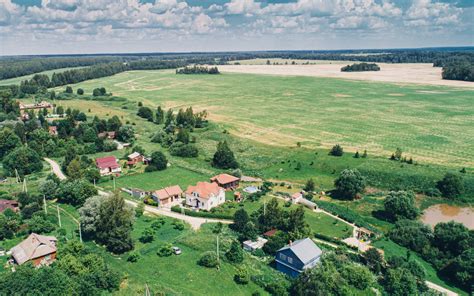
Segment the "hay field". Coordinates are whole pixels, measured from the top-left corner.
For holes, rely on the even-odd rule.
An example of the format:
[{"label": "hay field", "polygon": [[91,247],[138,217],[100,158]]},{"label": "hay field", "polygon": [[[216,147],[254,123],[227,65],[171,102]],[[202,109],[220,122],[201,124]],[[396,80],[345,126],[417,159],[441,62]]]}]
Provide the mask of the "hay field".
[{"label": "hay field", "polygon": [[[266,60],[260,59],[246,60],[239,61],[242,65],[223,65],[218,67],[221,72],[256,74],[304,76],[319,77],[326,77],[369,81],[390,82],[404,84],[413,84],[440,85],[456,87],[464,87],[474,89],[474,82],[447,80],[443,80],[441,76],[442,69],[439,67],[433,67],[432,64],[425,63],[399,64],[377,63],[381,69],[380,71],[359,72],[340,72],[341,67],[355,62],[350,61],[319,61],[271,59],[271,63],[275,62],[279,65],[266,65]],[[294,61],[299,64],[309,62],[309,65],[290,65]],[[283,64],[288,61],[288,65]]]},{"label": "hay field", "polygon": [[122,96],[150,107],[162,106],[176,109],[193,105],[194,110],[208,109],[211,120],[218,122],[232,134],[267,144],[294,147],[298,141],[305,147],[330,147],[339,142],[346,151],[367,150],[371,154],[388,156],[400,146],[408,157],[412,156],[417,161],[467,167],[474,166],[474,90],[436,86],[406,85],[326,78],[295,76],[280,76],[225,73],[221,75],[177,75],[171,70],[161,71],[132,71],[105,78],[87,81],[72,87],[82,87],[88,94],[96,87],[104,86],[115,95]]}]

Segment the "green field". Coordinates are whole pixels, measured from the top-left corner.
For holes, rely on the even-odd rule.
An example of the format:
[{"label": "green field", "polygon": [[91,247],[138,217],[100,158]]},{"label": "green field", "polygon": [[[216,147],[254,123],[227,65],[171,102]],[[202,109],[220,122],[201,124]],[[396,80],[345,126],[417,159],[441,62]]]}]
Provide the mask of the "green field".
[{"label": "green field", "polygon": [[346,150],[367,150],[370,154],[389,155],[400,146],[407,156],[421,162],[440,163],[451,166],[470,167],[474,165],[474,129],[474,105],[472,99],[474,91],[444,87],[380,83],[324,78],[239,74],[205,75],[176,75],[172,70],[162,71],[136,71],[121,73],[114,76],[87,81],[73,86],[82,88],[89,94],[94,88],[102,86],[114,94],[153,107],[160,106],[177,109],[192,106],[196,110],[208,109],[212,121],[219,123],[231,133],[239,137],[277,146],[294,147],[298,141],[306,148],[329,147],[339,142]]}]

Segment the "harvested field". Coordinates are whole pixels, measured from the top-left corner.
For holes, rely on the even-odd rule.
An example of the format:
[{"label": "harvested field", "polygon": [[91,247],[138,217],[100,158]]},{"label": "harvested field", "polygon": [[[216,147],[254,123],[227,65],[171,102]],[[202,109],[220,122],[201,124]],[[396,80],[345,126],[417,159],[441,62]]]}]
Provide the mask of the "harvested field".
[{"label": "harvested field", "polygon": [[474,88],[474,83],[462,81],[444,80],[441,77],[441,68],[432,66],[432,64],[422,64],[418,63],[408,64],[397,64],[377,63],[381,69],[380,71],[360,72],[341,72],[340,70],[343,65],[355,63],[348,61],[343,62],[339,61],[319,61],[315,64],[303,65],[268,65],[262,64],[257,60],[256,64],[252,64],[250,59],[247,63],[239,65],[227,65],[219,66],[220,72],[226,72],[256,74],[302,76],[325,77],[385,82],[389,82],[405,84],[445,85],[443,86]]}]

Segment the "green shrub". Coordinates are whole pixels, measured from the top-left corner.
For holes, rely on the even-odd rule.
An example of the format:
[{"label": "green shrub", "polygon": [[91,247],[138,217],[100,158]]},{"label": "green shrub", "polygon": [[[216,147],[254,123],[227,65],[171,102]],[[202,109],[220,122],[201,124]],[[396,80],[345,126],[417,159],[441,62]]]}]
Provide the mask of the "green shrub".
[{"label": "green shrub", "polygon": [[197,263],[198,263],[198,265],[206,267],[211,268],[217,267],[219,264],[216,253],[212,251],[208,251],[208,252],[203,253]]},{"label": "green shrub", "polygon": [[129,262],[133,262],[131,263],[137,262],[140,258],[140,254],[137,252],[132,252],[128,255],[127,260]]},{"label": "green shrub", "polygon": [[163,245],[157,252],[157,255],[161,257],[168,257],[172,255],[173,254],[172,245],[170,244],[165,244],[167,245]]},{"label": "green shrub", "polygon": [[[192,211],[188,209],[184,209],[185,215],[196,217],[210,218],[223,219],[232,220],[234,216],[227,214],[219,213],[215,213],[202,211],[196,212],[197,211]],[[181,213],[182,211],[181,207],[177,206],[174,206],[170,209],[174,212]]]},{"label": "green shrub", "polygon": [[241,284],[244,285],[248,284],[249,280],[249,275],[246,269],[242,268],[239,268],[234,276],[234,280],[237,284]]}]

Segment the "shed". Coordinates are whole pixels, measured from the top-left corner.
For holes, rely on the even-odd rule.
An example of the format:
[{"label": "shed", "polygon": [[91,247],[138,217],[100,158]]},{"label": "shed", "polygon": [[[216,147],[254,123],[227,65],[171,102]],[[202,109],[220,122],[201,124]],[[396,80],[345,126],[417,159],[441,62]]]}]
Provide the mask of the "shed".
[{"label": "shed", "polygon": [[276,261],[276,269],[292,277],[296,277],[302,272],[307,269],[315,267],[320,260],[322,254],[322,250],[309,238],[305,238],[289,244],[277,251],[275,259]]}]

